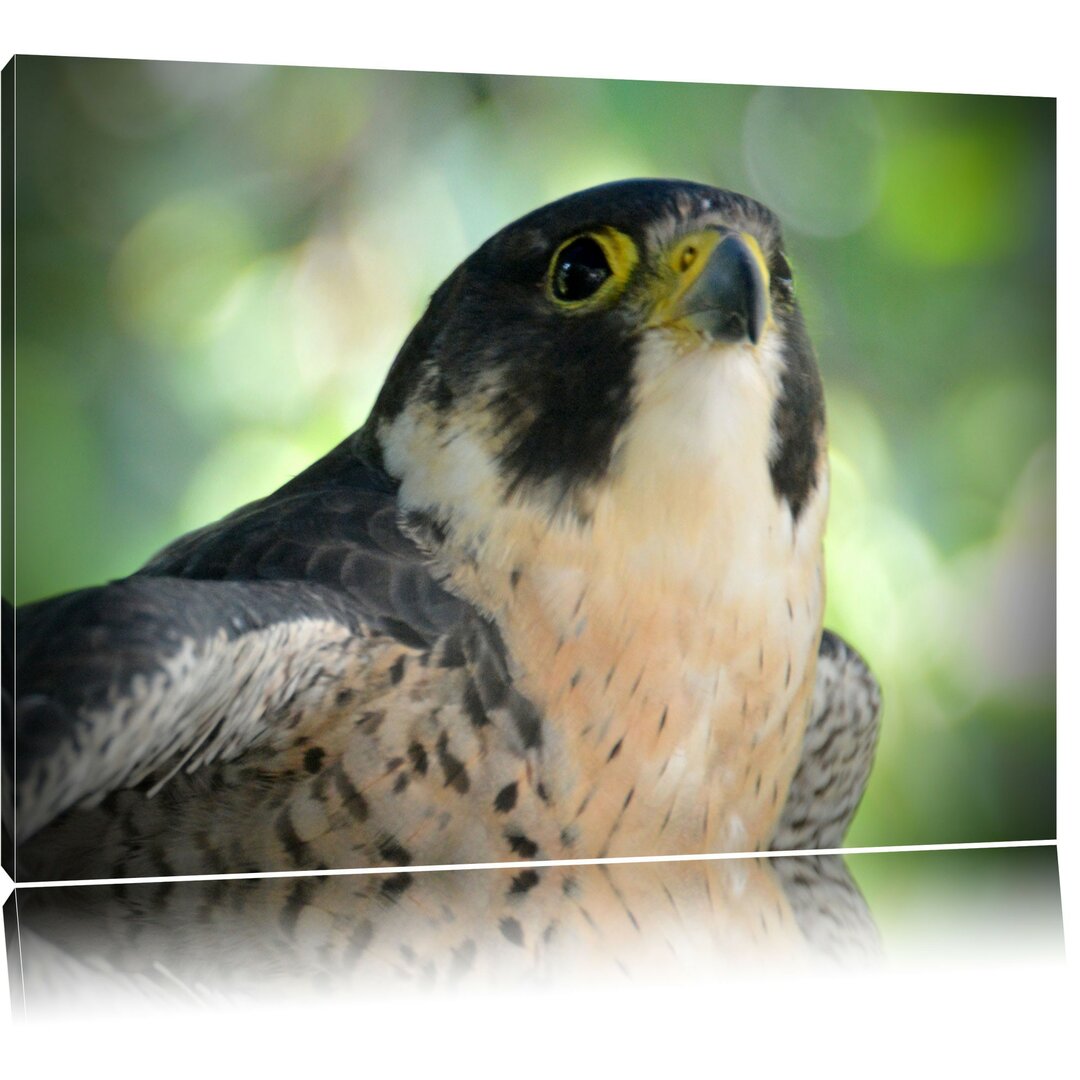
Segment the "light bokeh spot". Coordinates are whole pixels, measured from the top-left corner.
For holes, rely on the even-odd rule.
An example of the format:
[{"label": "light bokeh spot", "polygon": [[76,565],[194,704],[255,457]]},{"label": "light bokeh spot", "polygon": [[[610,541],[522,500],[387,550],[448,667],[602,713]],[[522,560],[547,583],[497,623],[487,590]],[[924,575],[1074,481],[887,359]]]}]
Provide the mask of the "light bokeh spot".
[{"label": "light bokeh spot", "polygon": [[884,139],[877,111],[869,95],[850,91],[764,87],[758,90],[747,108],[744,123],[744,143],[747,166],[759,198],[771,206],[790,228],[812,236],[835,237],[847,235],[864,225],[878,207],[882,192]]}]

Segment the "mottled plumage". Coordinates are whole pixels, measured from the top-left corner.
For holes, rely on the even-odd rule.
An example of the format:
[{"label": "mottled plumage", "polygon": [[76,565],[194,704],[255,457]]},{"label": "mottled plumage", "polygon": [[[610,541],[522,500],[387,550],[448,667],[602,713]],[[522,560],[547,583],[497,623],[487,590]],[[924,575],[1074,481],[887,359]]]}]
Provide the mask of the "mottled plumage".
[{"label": "mottled plumage", "polygon": [[24,981],[28,1007],[37,1017],[67,1006],[85,1008],[86,998],[129,1006],[151,999],[221,1001],[414,988],[573,987],[606,981],[712,978],[775,966],[856,965],[881,960],[879,937],[864,901],[839,856],[798,856],[467,870],[305,876],[301,877],[22,889],[18,899],[18,929],[10,957],[13,987]]},{"label": "mottled plumage", "polygon": [[539,210],[492,237],[443,284],[400,352],[366,426],[276,493],[174,543],[130,579],[22,608],[17,634],[17,832],[21,872],[32,877],[112,876],[748,850],[839,842],[862,792],[875,742],[878,694],[865,665],[836,637],[821,639],[823,534],[828,486],[822,391],[774,216],[754,200],[683,181],[634,181],[590,190]]}]

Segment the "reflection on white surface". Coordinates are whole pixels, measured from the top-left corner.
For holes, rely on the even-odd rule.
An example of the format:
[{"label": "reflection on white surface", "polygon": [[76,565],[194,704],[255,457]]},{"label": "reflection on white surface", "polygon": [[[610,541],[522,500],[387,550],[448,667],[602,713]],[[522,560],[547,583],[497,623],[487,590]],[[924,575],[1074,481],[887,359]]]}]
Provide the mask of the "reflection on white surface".
[{"label": "reflection on white surface", "polygon": [[[883,935],[843,859],[833,855],[453,871],[21,889],[5,909],[13,1009],[17,1015],[62,1017],[135,1006],[233,1005],[259,1001],[454,989],[571,988],[590,982],[655,983],[744,975],[763,970],[858,969],[888,961],[980,953],[985,961],[1008,952],[1041,962],[1058,960],[1063,952],[1054,849],[851,856],[847,862],[871,898],[881,898]],[[965,908],[978,906],[977,918],[965,920]]]}]

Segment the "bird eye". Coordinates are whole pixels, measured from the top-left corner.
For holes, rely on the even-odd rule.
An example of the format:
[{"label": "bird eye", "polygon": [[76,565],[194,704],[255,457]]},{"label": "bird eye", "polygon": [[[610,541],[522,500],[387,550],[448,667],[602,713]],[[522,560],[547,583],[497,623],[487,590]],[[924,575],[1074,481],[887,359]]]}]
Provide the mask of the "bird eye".
[{"label": "bird eye", "polygon": [[591,236],[580,236],[569,241],[558,252],[553,263],[551,275],[551,287],[553,295],[559,300],[567,303],[583,301],[594,295],[612,273],[606,253],[600,243]]},{"label": "bird eye", "polygon": [[786,286],[790,287],[793,279],[792,271],[789,263],[783,252],[778,252],[774,255],[770,269],[770,276]]}]

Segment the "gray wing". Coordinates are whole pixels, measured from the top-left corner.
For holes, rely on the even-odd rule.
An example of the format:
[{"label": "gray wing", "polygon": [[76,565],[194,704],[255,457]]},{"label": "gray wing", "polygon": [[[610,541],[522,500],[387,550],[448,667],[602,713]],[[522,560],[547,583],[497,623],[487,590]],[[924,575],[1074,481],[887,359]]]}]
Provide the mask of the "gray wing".
[{"label": "gray wing", "polygon": [[814,855],[804,854],[771,859],[770,864],[779,881],[801,931],[817,955],[845,964],[879,960],[882,955],[881,937],[868,906],[841,855]]},{"label": "gray wing", "polygon": [[276,493],[170,545],[132,578],[23,607],[16,615],[14,687],[5,669],[6,721],[14,698],[14,752],[16,812],[5,802],[5,817],[18,841],[27,838],[69,807],[95,805],[111,791],[150,779],[157,788],[177,770],[235,756],[289,723],[289,703],[305,692],[326,694],[335,679],[361,677],[372,638],[423,650],[473,618],[472,609],[440,588],[426,555],[400,526],[394,486],[384,472],[364,460],[348,440]]},{"label": "gray wing", "polygon": [[839,847],[861,800],[872,766],[879,733],[881,700],[879,686],[862,657],[838,635],[826,629],[820,646],[815,689],[800,762],[793,780],[783,813],[770,847],[775,852]]}]

